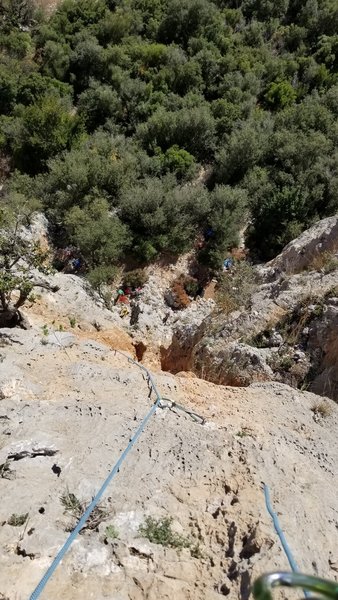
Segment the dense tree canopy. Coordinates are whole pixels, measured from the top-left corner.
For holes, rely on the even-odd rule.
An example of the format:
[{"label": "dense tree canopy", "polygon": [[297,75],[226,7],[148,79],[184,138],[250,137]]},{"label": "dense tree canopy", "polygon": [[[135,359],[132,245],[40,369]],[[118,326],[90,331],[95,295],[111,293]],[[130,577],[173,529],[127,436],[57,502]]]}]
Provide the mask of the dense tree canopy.
[{"label": "dense tree canopy", "polygon": [[[63,0],[48,19],[35,6],[33,0],[2,0],[0,11],[0,181],[3,195],[16,193],[41,201],[51,221],[62,227],[66,239],[80,247],[93,278],[107,275],[128,250],[141,261],[151,260],[166,250],[178,254],[191,246],[197,234],[212,229],[201,252],[201,260],[217,270],[229,247],[235,243],[239,231],[249,222],[248,241],[252,254],[262,259],[270,258],[292,238],[317,219],[335,213],[338,208],[338,4],[333,0]],[[199,177],[207,170],[209,178]]]}]

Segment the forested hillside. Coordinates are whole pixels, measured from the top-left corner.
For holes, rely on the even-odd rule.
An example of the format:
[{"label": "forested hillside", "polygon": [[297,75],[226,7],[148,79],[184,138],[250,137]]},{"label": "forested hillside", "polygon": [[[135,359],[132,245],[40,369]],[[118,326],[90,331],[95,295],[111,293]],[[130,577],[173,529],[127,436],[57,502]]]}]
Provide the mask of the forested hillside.
[{"label": "forested hillside", "polygon": [[336,0],[64,0],[48,19],[28,0],[3,0],[0,9],[0,174],[2,186],[2,208],[13,203],[42,205],[55,231],[62,235],[62,243],[72,243],[80,247],[93,283],[110,278],[113,267],[128,253],[148,262],[164,251],[180,253],[191,247],[198,232],[211,231],[199,259],[217,270],[228,248],[235,244],[239,231],[249,220],[248,243],[253,256],[267,260],[316,219],[336,213],[338,206],[338,34],[338,6]]}]

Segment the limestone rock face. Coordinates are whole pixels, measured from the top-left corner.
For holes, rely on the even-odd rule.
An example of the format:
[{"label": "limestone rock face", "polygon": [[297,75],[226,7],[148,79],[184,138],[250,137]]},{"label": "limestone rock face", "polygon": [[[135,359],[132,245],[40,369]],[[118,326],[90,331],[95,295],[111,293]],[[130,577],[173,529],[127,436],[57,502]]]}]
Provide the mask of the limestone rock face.
[{"label": "limestone rock face", "polygon": [[[274,506],[302,572],[313,573],[314,566],[322,577],[337,577],[337,445],[338,407],[333,401],[268,379],[285,379],[295,386],[315,365],[317,374],[311,385],[321,393],[328,393],[325,382],[333,382],[337,372],[336,340],[338,300],[332,289],[338,284],[338,272],[281,276],[262,284],[252,298],[250,310],[239,310],[229,315],[216,314],[213,299],[193,302],[186,310],[166,313],[162,294],[170,278],[156,287],[157,277],[151,278],[140,300],[139,320],[120,329],[125,322],[115,309],[109,312],[81,278],[62,274],[47,276],[47,282],[60,288],[56,294],[46,291],[24,310],[32,328],[0,330],[0,599],[23,600],[29,597],[84,510],[102,484],[155,400],[144,372],[127,359],[145,354],[152,339],[164,368],[173,373],[160,371],[158,361],[152,375],[164,400],[162,408],[158,408],[102,499],[51,579],[41,598],[60,600],[106,599],[123,600],[187,600],[248,599],[253,579],[264,572],[289,568],[263,501],[262,481],[269,485]],[[171,541],[158,528],[169,521]],[[233,386],[216,385],[204,379]]]},{"label": "limestone rock face", "polygon": [[296,273],[308,267],[317,256],[326,252],[338,252],[338,216],[332,216],[324,219],[316,223],[309,229],[305,231],[297,238],[289,243],[278,256],[268,263],[268,267],[282,271],[286,273]]},{"label": "limestone rock face", "polygon": [[[307,392],[301,392],[277,382],[258,382],[247,388],[218,386],[196,378],[179,377],[158,371],[153,374],[162,396],[205,418],[204,425],[177,407],[158,409],[108,489],[99,508],[78,537],[50,581],[42,597],[66,600],[117,598],[124,600],[152,600],[171,597],[177,600],[217,600],[226,595],[232,600],[248,595],[254,578],[265,572],[288,567],[265,506],[261,482],[267,482],[283,528],[302,570],[312,574],[314,560],[320,576],[335,578],[337,560],[336,517],[338,510],[337,445],[338,407],[327,399],[325,416],[312,411],[319,397]],[[106,344],[75,328],[71,334],[71,344],[54,343],[52,328],[46,337],[37,326],[29,330],[6,330],[7,342],[1,349],[0,378],[0,589],[4,598],[27,599],[78,519],[78,505],[85,507],[97,491],[154,401],[142,371]],[[141,535],[147,516],[155,520],[169,517],[174,538],[186,541],[182,550],[155,542]],[[244,344],[233,348],[231,357],[238,362],[244,356],[253,370],[264,372],[264,349],[254,352]],[[314,329],[308,332],[313,343],[318,332]],[[69,339],[55,330],[61,342]]]},{"label": "limestone rock face", "polygon": [[309,329],[308,336],[308,350],[317,360],[318,368],[318,372],[311,385],[311,390],[317,394],[324,395],[337,399],[338,397],[338,298],[329,298],[323,309],[322,317],[315,319]]},{"label": "limestone rock face", "polygon": [[333,252],[338,244],[338,233],[337,216],[321,221],[288,245],[276,259],[267,265],[257,267],[257,275],[262,279],[251,298],[250,307],[240,309],[226,315],[216,310],[200,321],[190,318],[189,324],[179,321],[174,325],[171,343],[162,350],[162,367],[174,373],[181,371],[190,371],[199,376],[215,383],[243,386],[259,381],[275,380],[284,382],[295,387],[306,387],[312,391],[338,400],[338,329],[337,324],[338,264],[335,259],[329,264],[329,268],[300,272],[316,258],[326,261],[326,252]]}]

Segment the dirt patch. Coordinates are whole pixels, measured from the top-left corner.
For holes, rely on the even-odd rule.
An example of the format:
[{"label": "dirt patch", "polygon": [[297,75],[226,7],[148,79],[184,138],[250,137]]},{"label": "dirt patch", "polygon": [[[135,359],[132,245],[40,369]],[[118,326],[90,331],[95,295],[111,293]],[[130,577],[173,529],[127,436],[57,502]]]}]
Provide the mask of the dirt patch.
[{"label": "dirt patch", "polygon": [[212,280],[205,288],[204,291],[203,298],[207,300],[210,299],[215,300],[215,293],[217,282],[216,280]]}]

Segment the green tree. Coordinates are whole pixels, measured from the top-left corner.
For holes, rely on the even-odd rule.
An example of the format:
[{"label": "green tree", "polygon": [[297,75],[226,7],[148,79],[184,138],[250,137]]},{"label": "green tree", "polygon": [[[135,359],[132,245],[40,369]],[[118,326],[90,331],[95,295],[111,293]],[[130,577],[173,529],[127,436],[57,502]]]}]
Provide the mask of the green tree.
[{"label": "green tree", "polygon": [[85,39],[79,41],[76,45],[70,57],[70,78],[77,93],[78,93],[88,87],[91,79],[92,78],[100,79],[104,73],[105,61],[104,49],[99,44],[96,38],[92,36],[86,36]]},{"label": "green tree", "polygon": [[83,30],[90,32],[106,15],[107,8],[104,0],[64,0],[58,7],[50,19],[50,27],[57,33],[58,37],[63,36],[67,41],[71,42],[75,35]]},{"label": "green tree", "polygon": [[68,44],[59,42],[52,40],[47,40],[44,46],[42,56],[42,69],[44,74],[51,76],[63,81],[68,77],[70,65],[71,48]]},{"label": "green tree", "polygon": [[2,200],[0,212],[0,327],[12,327],[19,326],[25,328],[30,327],[20,310],[29,297],[34,287],[38,286],[57,291],[57,288],[52,288],[43,282],[38,280],[36,269],[43,269],[45,256],[39,244],[31,242],[24,234],[23,228],[28,225],[33,214],[36,210],[37,204],[27,202],[24,197],[17,194],[10,194]]},{"label": "green tree", "polygon": [[130,244],[130,238],[128,229],[120,220],[117,215],[110,212],[107,200],[98,198],[94,200],[89,199],[83,208],[77,206],[72,208],[67,215],[65,219],[65,224],[68,235],[72,243],[79,247],[89,271],[88,276],[97,287],[104,281],[106,281],[113,277],[116,265],[125,250]]},{"label": "green tree", "polygon": [[282,81],[280,82],[274,82],[269,85],[265,94],[264,97],[267,103],[273,107],[273,108],[280,109],[284,108],[295,102],[297,97],[297,93],[291,84],[287,81]]},{"label": "green tree", "polygon": [[269,152],[270,146],[270,138],[273,131],[273,122],[270,116],[266,113],[258,113],[256,118],[240,123],[236,129],[226,139],[224,145],[216,156],[216,180],[222,183],[237,183],[244,176],[247,171],[255,165],[265,160]]},{"label": "green tree", "polygon": [[176,112],[166,112],[162,110],[157,112],[149,119],[147,123],[139,127],[138,134],[146,146],[150,149],[160,146],[164,151],[172,146],[177,145],[186,150],[199,159],[209,158],[215,147],[215,121],[208,107],[203,105],[198,107],[194,107],[190,109],[184,108]]},{"label": "green tree", "polygon": [[157,179],[151,178],[124,190],[121,199],[120,207],[122,220],[127,223],[134,235],[134,251],[141,260],[151,260],[164,251],[168,251],[174,254],[179,254],[188,248],[209,211],[208,192],[202,187],[187,187],[173,186],[174,182],[171,178]]},{"label": "green tree", "polygon": [[246,190],[239,188],[233,189],[229,186],[216,186],[211,196],[210,211],[208,216],[206,229],[210,231],[210,235],[205,246],[201,251],[199,257],[201,261],[209,266],[216,271],[220,269],[224,260],[232,247],[236,247],[239,242],[239,235],[241,228],[245,227],[246,222],[249,213],[248,208],[248,200]]},{"label": "green tree", "polygon": [[68,211],[75,206],[84,207],[85,197],[98,195],[109,200],[112,206],[116,206],[123,187],[134,182],[141,174],[141,166],[146,159],[145,154],[136,147],[133,143],[122,136],[114,137],[99,130],[88,138],[83,139],[80,143],[69,151],[50,161],[48,172],[43,179],[38,181],[38,190],[39,196],[44,203],[51,217],[58,220],[63,220]]},{"label": "green tree", "polygon": [[48,159],[59,152],[70,146],[71,141],[75,133],[78,122],[77,117],[71,114],[70,107],[68,103],[56,96],[47,96],[40,99],[36,104],[25,107],[18,107],[15,118],[4,122],[3,127],[6,144],[11,148],[16,166],[26,172],[33,174],[45,169]]},{"label": "green tree", "polygon": [[33,23],[37,22],[40,17],[40,15],[35,4],[30,0],[2,0],[0,7],[0,31],[8,32],[13,28],[21,28],[30,27]]},{"label": "green tree", "polygon": [[163,166],[165,171],[174,172],[179,179],[191,177],[196,171],[196,162],[193,156],[185,150],[181,149],[176,145],[167,150],[163,157]]},{"label": "green tree", "polygon": [[78,103],[78,114],[84,121],[88,131],[92,131],[101,125],[103,125],[108,118],[118,118],[122,111],[121,103],[116,92],[109,85],[103,85],[94,80],[90,82],[90,86],[80,95]]},{"label": "green tree", "polygon": [[18,84],[18,80],[16,74],[12,72],[7,68],[0,64],[0,114],[9,114],[12,112],[16,102]]}]

